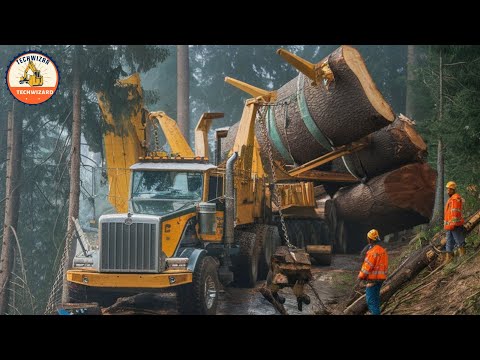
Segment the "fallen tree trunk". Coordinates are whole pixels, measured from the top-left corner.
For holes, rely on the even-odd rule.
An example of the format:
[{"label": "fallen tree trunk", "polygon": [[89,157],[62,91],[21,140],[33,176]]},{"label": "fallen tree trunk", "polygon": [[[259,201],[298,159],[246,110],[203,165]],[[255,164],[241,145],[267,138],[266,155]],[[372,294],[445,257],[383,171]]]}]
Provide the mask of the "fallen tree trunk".
[{"label": "fallen tree trunk", "polygon": [[[301,74],[277,90],[277,101],[278,106],[270,107],[271,111],[267,117],[269,137],[272,142],[272,150],[274,154],[274,158],[288,164],[296,163],[300,165],[331,151],[330,143],[322,137],[327,137],[334,146],[348,144],[382,128],[390,124],[395,118],[393,111],[375,85],[365,65],[362,57],[356,49],[348,46],[342,46],[325,58],[321,63],[326,60],[335,78],[328,88],[322,84],[315,85]],[[233,145],[233,126],[224,142],[224,149],[231,149]],[[260,136],[257,125],[256,133],[261,149],[265,148],[264,139]]]},{"label": "fallen tree trunk", "polygon": [[407,165],[372,179],[367,182],[340,189],[334,196],[334,203],[338,217],[363,227],[373,227],[379,230],[381,234],[387,234],[406,229],[424,223],[428,223],[432,213],[435,189],[436,173],[428,164],[415,163]]},{"label": "fallen tree trunk", "polygon": [[112,314],[134,309],[140,312],[145,311],[150,312],[161,306],[162,302],[162,298],[158,294],[154,293],[142,293],[132,296],[119,298],[114,304],[107,308],[103,310],[103,314]]},{"label": "fallen tree trunk", "polygon": [[[381,290],[381,302],[385,303],[408,282],[418,275],[428,265],[437,258],[438,254],[437,248],[443,247],[446,243],[445,231],[441,231],[435,235],[430,244],[416,251],[406,259],[402,265],[391,275],[387,279],[384,283]],[[367,307],[364,295],[344,310],[344,314],[362,314],[367,311]],[[480,210],[467,219],[465,226],[468,235],[474,228],[480,224]]]},{"label": "fallen tree trunk", "polygon": [[[427,154],[427,146],[419,134],[415,131],[412,121],[401,114],[392,124],[370,135],[370,144],[364,149],[358,152],[345,156],[343,160],[341,158],[334,162],[332,166],[332,170],[345,172],[350,171],[359,178],[365,178],[369,179],[406,164],[418,162],[424,162]],[[346,162],[348,169],[344,166]]]}]

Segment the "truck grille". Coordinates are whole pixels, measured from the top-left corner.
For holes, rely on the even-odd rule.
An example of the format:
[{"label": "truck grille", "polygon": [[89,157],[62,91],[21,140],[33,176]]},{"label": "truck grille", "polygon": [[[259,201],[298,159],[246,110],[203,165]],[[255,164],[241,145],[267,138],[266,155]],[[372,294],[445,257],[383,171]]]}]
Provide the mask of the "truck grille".
[{"label": "truck grille", "polygon": [[100,271],[105,272],[158,272],[159,268],[158,264],[159,240],[157,233],[157,224],[153,223],[140,223],[134,222],[130,225],[126,225],[124,221],[120,222],[101,222],[101,244]]}]

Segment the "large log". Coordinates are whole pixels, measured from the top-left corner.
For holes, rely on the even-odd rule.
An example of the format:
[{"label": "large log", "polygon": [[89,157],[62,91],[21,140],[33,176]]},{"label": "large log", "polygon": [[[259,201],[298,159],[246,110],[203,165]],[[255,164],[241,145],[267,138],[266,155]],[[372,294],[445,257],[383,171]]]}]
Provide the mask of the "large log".
[{"label": "large log", "polygon": [[[427,146],[419,134],[415,131],[412,121],[401,114],[392,124],[370,135],[370,144],[364,149],[360,151],[344,157],[344,159],[350,171],[359,178],[371,178],[392,170],[409,163],[420,162],[424,162],[427,154]],[[345,167],[342,159],[338,159],[333,166],[333,170],[338,171],[348,171]]]},{"label": "large log", "polygon": [[[385,303],[408,282],[414,278],[433,261],[438,257],[438,249],[446,244],[445,230],[437,233],[429,244],[411,254],[387,279],[384,283],[381,290],[381,302]],[[344,310],[344,314],[362,314],[367,311],[367,307],[365,299],[365,294]],[[480,210],[467,219],[464,225],[467,234],[473,231],[475,227],[480,224]]]},{"label": "large log", "polygon": [[[347,46],[342,46],[324,59],[328,64],[334,75],[334,80],[327,89],[323,84],[313,85],[311,81],[302,74],[293,79],[277,91],[277,106],[273,107],[270,130],[270,139],[273,133],[278,133],[279,139],[272,145],[275,158],[291,164],[293,159],[298,164],[305,163],[331,151],[329,144],[319,140],[319,133],[328,138],[334,146],[348,144],[382,128],[390,124],[395,118],[393,111],[378,90],[371,77],[359,52],[354,48]],[[290,153],[292,158],[283,156],[277,150],[278,142]],[[225,142],[225,148],[230,149],[234,143],[228,136]],[[257,138],[262,148],[264,148],[263,139],[259,134],[257,129]],[[299,103],[306,105],[302,113]],[[317,136],[312,135],[309,127]]]},{"label": "large log", "polygon": [[416,163],[407,165],[369,180],[368,182],[340,189],[334,196],[335,208],[339,217],[364,227],[373,227],[377,229],[383,234],[388,234],[415,226],[424,223],[428,223],[432,213],[435,189],[436,173],[427,163]]}]

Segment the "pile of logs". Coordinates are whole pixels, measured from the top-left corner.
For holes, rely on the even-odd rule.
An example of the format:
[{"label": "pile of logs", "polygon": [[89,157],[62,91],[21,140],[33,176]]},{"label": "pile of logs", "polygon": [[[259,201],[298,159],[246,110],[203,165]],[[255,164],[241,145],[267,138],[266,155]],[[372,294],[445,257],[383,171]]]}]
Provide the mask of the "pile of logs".
[{"label": "pile of logs", "polygon": [[[383,235],[410,228],[429,221],[433,208],[436,173],[426,162],[427,146],[415,129],[415,122],[400,114],[396,116],[375,85],[359,52],[350,46],[341,46],[318,64],[328,63],[335,79],[328,87],[321,84],[314,85],[302,73],[277,90],[277,99],[283,99],[283,105],[270,107],[270,128],[275,125],[277,140],[271,141],[274,159],[285,166],[298,166],[327,153],[336,147],[366,138],[370,142],[366,148],[324,165],[317,169],[350,173],[359,179],[359,183],[338,189],[334,187],[330,194],[337,192],[333,197],[337,218],[336,223],[353,229],[350,233],[359,233],[365,229],[378,228]],[[223,157],[232,148],[238,128],[238,123],[231,127],[222,145]],[[258,122],[255,129],[264,164],[268,164],[268,160]],[[278,151],[279,136],[282,148],[288,150],[289,156],[285,157],[285,151]],[[365,241],[364,235],[361,239],[336,239],[340,241]],[[340,229],[337,233],[344,234],[348,233]]]}]

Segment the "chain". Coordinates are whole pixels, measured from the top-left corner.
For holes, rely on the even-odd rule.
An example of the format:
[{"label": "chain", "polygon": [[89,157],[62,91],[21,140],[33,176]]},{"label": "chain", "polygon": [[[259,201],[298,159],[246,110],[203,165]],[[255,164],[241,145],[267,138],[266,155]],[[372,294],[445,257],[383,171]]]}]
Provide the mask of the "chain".
[{"label": "chain", "polygon": [[268,111],[266,105],[264,111],[260,115],[259,119],[260,127],[263,139],[266,146],[271,169],[272,179],[272,183],[274,191],[275,199],[278,206],[282,231],[283,231],[286,244],[289,248],[295,248],[295,246],[290,242],[283,213],[281,209],[280,202],[280,196],[279,191],[276,185],[277,182],[275,169],[271,144],[268,138],[266,125],[265,118]]},{"label": "chain", "polygon": [[160,150],[158,135],[158,130],[157,126],[154,126],[154,137],[155,143],[154,152],[159,152]]}]

